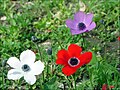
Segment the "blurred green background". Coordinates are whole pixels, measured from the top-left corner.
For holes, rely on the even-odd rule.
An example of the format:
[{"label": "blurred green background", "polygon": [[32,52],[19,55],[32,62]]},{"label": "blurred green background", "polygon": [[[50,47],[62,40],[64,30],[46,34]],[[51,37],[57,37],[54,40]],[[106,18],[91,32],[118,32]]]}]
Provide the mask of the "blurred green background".
[{"label": "blurred green background", "polygon": [[[25,50],[28,49],[38,52],[38,50],[35,45],[35,43],[31,40],[32,36],[38,37],[39,41],[37,44],[41,47],[42,56],[46,63],[50,60],[45,56],[47,55],[46,50],[48,47],[52,47],[53,53],[53,61],[55,61],[57,51],[61,49],[59,42],[65,48],[67,48],[70,43],[76,43],[80,46],[82,40],[80,35],[77,35],[73,37],[70,32],[69,28],[66,27],[65,22],[68,18],[73,18],[73,15],[78,11],[84,11],[87,13],[91,12],[95,15],[94,16],[93,20],[96,22],[97,26],[94,30],[90,31],[91,32],[84,33],[84,37],[86,40],[87,45],[86,43],[85,51],[90,50],[94,52],[99,59],[101,59],[105,53],[106,53],[107,57],[107,62],[114,67],[118,67],[116,66],[119,64],[120,54],[119,50],[120,52],[119,42],[117,39],[118,36],[120,36],[120,31],[119,26],[120,28],[119,19],[119,12],[120,8],[119,4],[119,0],[66,0],[0,0],[0,64],[1,70],[2,72],[2,67],[4,63],[9,57],[14,56],[18,57],[19,58],[20,53]],[[2,73],[4,73],[4,76],[6,84],[6,88],[8,88],[11,82],[7,80],[6,76],[8,69],[7,65],[4,70],[4,72],[0,73],[0,84],[2,88]],[[37,52],[37,60],[40,58]],[[104,53],[105,47],[106,44],[106,52],[105,51]]]}]

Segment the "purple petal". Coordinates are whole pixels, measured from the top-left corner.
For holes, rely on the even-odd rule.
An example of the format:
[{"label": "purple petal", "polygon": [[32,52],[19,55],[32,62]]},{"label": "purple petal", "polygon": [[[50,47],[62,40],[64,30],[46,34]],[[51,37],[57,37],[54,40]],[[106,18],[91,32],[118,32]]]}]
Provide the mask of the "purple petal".
[{"label": "purple petal", "polygon": [[66,19],[66,23],[67,27],[69,27],[71,29],[77,29],[77,22],[76,22],[73,20],[68,19],[67,21]]},{"label": "purple petal", "polygon": [[87,14],[84,20],[84,23],[87,25],[85,26],[89,26],[92,21],[93,15],[94,14]]},{"label": "purple petal", "polygon": [[84,21],[85,16],[86,16],[84,12],[81,11],[77,12],[74,16],[74,20],[79,23]]},{"label": "purple petal", "polygon": [[70,30],[72,35],[80,34],[86,32],[86,30],[81,30],[81,31],[77,29],[78,30],[72,29]]},{"label": "purple petal", "polygon": [[88,32],[89,31],[95,28],[96,27],[96,23],[94,22],[92,22],[87,28]]}]

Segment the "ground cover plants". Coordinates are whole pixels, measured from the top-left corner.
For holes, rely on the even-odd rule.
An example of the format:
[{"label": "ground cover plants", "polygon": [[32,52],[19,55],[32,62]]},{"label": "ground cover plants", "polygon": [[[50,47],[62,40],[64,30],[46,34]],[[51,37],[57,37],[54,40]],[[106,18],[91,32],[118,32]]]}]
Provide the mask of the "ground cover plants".
[{"label": "ground cover plants", "polygon": [[119,16],[119,0],[0,0],[0,89],[3,90],[65,90],[120,90],[120,51]]}]

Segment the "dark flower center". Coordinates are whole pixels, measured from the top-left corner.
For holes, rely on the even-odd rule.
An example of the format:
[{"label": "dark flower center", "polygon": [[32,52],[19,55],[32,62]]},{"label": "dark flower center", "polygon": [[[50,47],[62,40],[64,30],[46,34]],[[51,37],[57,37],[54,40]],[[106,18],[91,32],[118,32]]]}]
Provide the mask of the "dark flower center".
[{"label": "dark flower center", "polygon": [[68,64],[73,67],[79,64],[80,61],[76,58],[74,57],[72,58],[68,61]]},{"label": "dark flower center", "polygon": [[87,26],[83,23],[80,23],[78,24],[79,30],[84,30],[86,27]]},{"label": "dark flower center", "polygon": [[30,71],[30,67],[26,64],[25,63],[22,67],[22,69],[25,73],[26,72]]}]

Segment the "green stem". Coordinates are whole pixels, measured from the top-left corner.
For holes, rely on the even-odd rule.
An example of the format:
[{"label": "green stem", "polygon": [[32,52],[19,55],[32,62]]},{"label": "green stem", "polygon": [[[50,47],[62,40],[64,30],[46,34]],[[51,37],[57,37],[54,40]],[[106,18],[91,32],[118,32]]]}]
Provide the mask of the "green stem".
[{"label": "green stem", "polygon": [[42,76],[43,79],[43,83],[44,81],[44,71],[42,72],[43,74],[42,73],[43,78]]},{"label": "green stem", "polygon": [[17,80],[17,86],[18,88],[22,85],[20,85],[20,80]]},{"label": "green stem", "polygon": [[42,60],[42,55],[39,45],[37,43],[35,44],[38,50],[41,60],[42,62],[43,58]]},{"label": "green stem", "polygon": [[53,65],[53,60],[54,60],[52,55],[51,54],[52,65],[51,69],[52,67],[51,71],[52,69],[52,76],[53,74],[53,69],[54,71],[53,67],[54,63]]},{"label": "green stem", "polygon": [[74,43],[74,35],[72,35],[72,43]]},{"label": "green stem", "polygon": [[82,39],[82,44],[81,44],[84,49],[85,47],[85,42],[84,35],[82,33],[81,36],[83,40]]},{"label": "green stem", "polygon": [[47,63],[47,68],[46,66],[47,70],[47,76],[49,72],[48,73],[49,69],[48,71],[49,67],[48,62]]},{"label": "green stem", "polygon": [[40,80],[40,87],[41,89],[39,90],[44,90],[44,88]]},{"label": "green stem", "polygon": [[57,41],[60,46],[62,50],[63,48],[63,47],[58,39]]},{"label": "green stem", "polygon": [[76,75],[75,74],[73,75],[74,81],[74,89],[76,90]]},{"label": "green stem", "polygon": [[56,75],[56,72],[59,67],[57,66],[56,66],[52,73],[54,75]]},{"label": "green stem", "polygon": [[106,55],[106,50],[107,52],[106,47],[106,42],[104,48],[105,48],[104,51],[104,55],[105,61],[107,56]]},{"label": "green stem", "polygon": [[[59,39],[58,41],[56,37],[55,39],[58,43],[60,46],[62,50],[63,48],[63,47],[60,42]],[[53,33],[57,35],[58,34],[55,30]]]},{"label": "green stem", "polygon": [[72,88],[71,83],[71,79],[70,81],[68,76],[65,76],[65,77],[67,80],[67,82],[69,86],[69,88]]},{"label": "green stem", "polygon": [[38,43],[31,42],[36,46],[36,47],[40,56],[42,62],[42,54],[39,46]]}]

